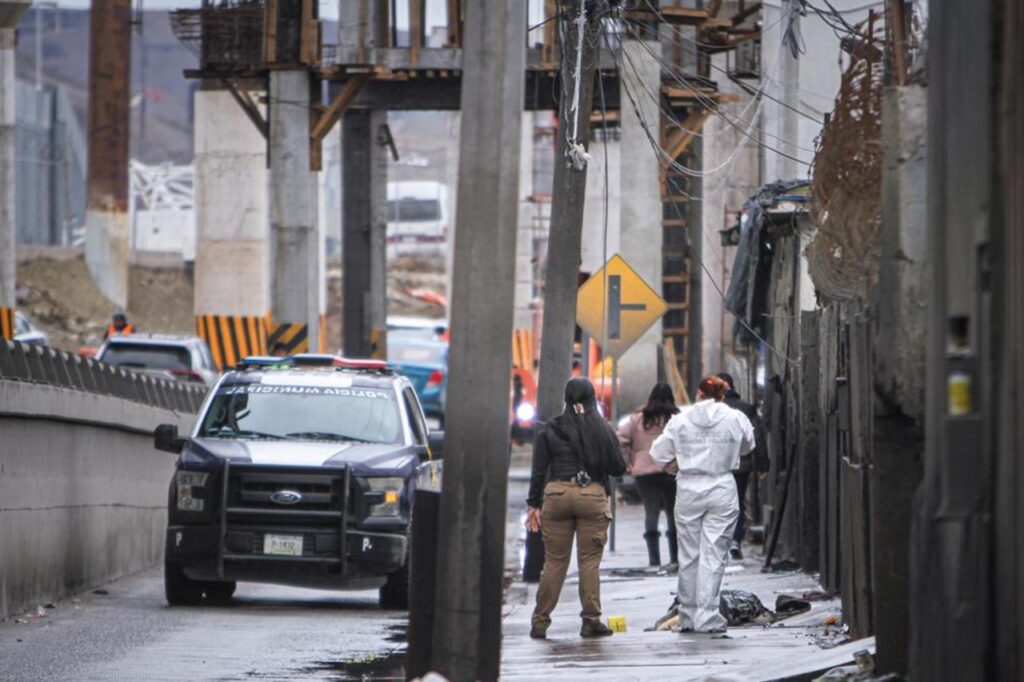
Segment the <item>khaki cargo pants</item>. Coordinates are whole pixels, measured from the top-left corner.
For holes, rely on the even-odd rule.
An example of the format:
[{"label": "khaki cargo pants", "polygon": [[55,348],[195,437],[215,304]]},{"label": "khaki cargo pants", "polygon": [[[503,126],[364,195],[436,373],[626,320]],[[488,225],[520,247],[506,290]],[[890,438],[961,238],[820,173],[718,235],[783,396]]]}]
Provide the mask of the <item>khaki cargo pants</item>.
[{"label": "khaki cargo pants", "polygon": [[582,608],[581,617],[585,620],[600,620],[601,613],[599,569],[611,515],[604,485],[592,482],[583,489],[572,481],[552,481],[545,487],[541,522],[545,551],[545,561],[537,594],[536,606],[532,619],[533,627],[546,630],[551,622],[550,615],[556,607],[569,565],[574,535],[576,539],[579,576],[579,595]]}]

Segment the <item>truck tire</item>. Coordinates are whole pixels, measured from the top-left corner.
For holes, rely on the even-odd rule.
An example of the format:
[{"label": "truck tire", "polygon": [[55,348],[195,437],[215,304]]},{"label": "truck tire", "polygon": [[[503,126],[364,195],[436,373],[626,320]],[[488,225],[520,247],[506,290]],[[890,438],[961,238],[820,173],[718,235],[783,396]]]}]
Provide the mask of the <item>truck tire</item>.
[{"label": "truck tire", "polygon": [[379,592],[381,608],[387,610],[407,610],[409,602],[409,586],[410,576],[408,555],[405,564],[397,571],[388,575],[387,582],[381,587]]},{"label": "truck tire", "polygon": [[236,582],[232,581],[223,581],[219,582],[208,582],[203,585],[207,598],[212,601],[227,601],[231,599],[236,589]]},{"label": "truck tire", "polygon": [[199,604],[202,600],[204,588],[201,582],[193,580],[186,575],[181,565],[165,562],[164,578],[165,582],[165,596],[167,603],[171,606],[183,606]]}]

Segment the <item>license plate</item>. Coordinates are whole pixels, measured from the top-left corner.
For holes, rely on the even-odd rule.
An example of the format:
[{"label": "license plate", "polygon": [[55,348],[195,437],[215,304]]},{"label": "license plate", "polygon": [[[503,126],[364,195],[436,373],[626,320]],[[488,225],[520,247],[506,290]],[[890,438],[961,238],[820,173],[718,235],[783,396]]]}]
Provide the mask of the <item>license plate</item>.
[{"label": "license plate", "polygon": [[263,554],[268,555],[293,556],[302,556],[303,552],[303,536],[281,535],[268,534],[264,536]]}]

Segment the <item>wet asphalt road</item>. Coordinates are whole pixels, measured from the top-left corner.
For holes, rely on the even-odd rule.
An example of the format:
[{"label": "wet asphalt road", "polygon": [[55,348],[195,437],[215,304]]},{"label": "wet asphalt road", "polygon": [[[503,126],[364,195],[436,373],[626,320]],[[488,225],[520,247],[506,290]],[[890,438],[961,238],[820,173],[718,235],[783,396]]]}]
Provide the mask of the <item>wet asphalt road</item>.
[{"label": "wet asphalt road", "polygon": [[74,600],[54,604],[42,617],[13,619],[0,624],[0,680],[220,680],[361,679],[368,673],[375,679],[404,679],[402,667],[406,613],[380,610],[376,590],[360,592],[327,592],[268,585],[240,584],[234,600],[228,604],[170,609],[164,602],[162,572],[155,570],[106,585],[107,594],[87,593]]},{"label": "wet asphalt road", "polygon": [[[103,585],[100,594],[90,591],[43,609],[43,617],[20,616],[0,622],[0,681],[189,680],[404,680],[406,612],[380,610],[377,590],[343,592],[302,589],[240,582],[233,600],[225,604],[170,608],[164,600],[162,567]],[[509,483],[506,537],[506,560],[514,566],[521,546],[521,520],[526,494],[526,471]]]}]

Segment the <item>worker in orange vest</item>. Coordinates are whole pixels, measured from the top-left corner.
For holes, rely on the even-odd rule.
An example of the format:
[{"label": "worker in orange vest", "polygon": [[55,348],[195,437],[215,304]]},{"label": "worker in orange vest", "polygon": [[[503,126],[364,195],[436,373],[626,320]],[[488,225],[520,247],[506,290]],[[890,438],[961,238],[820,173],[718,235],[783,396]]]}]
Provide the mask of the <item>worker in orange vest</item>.
[{"label": "worker in orange vest", "polygon": [[127,321],[126,314],[121,310],[117,310],[112,317],[112,322],[107,328],[104,334],[104,340],[117,335],[126,335],[134,333],[134,326]]}]

